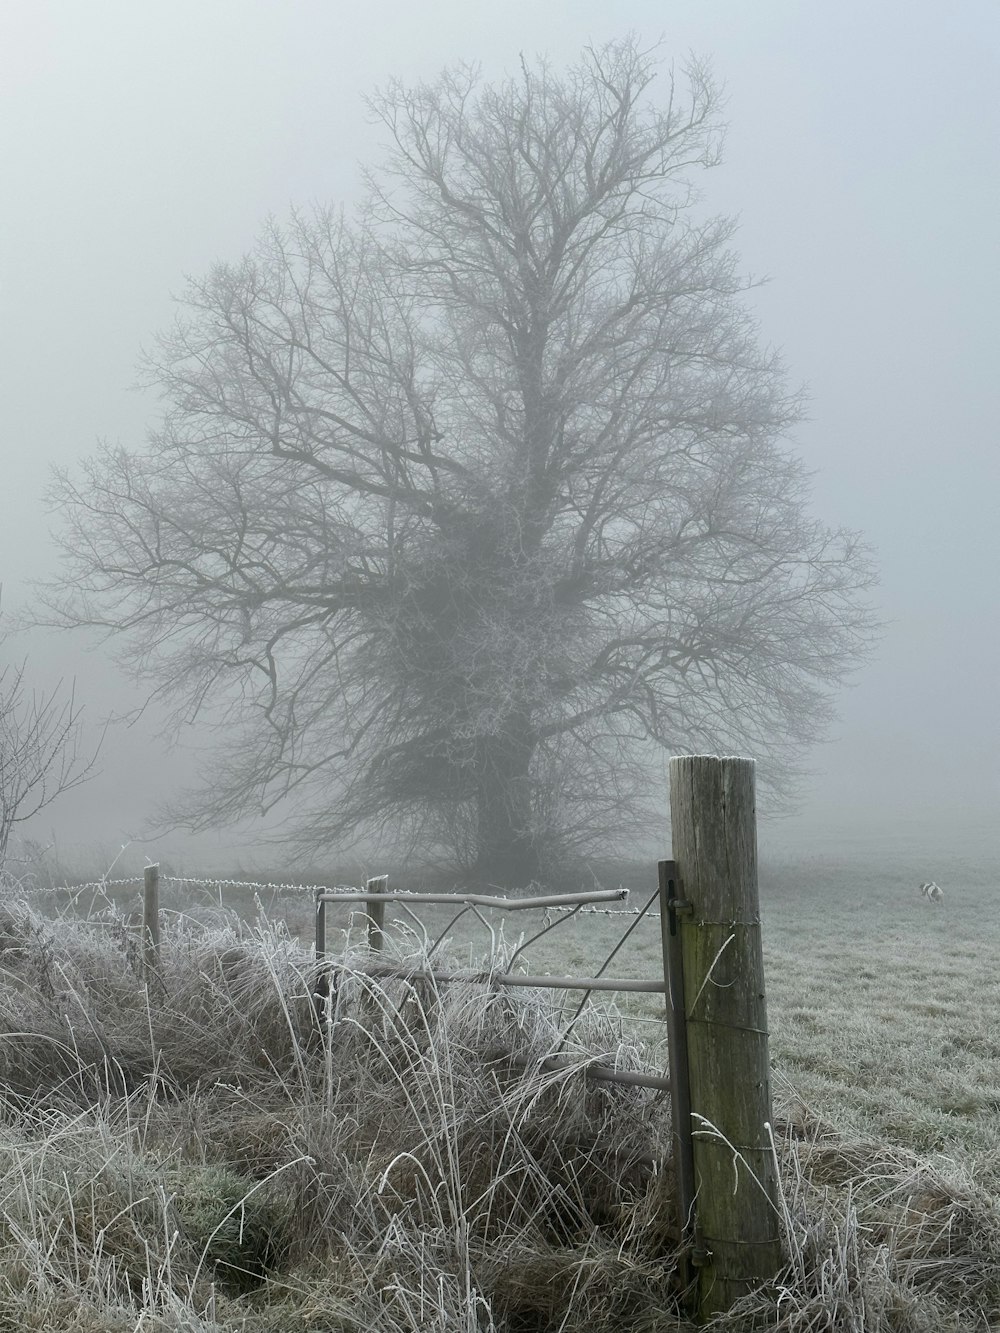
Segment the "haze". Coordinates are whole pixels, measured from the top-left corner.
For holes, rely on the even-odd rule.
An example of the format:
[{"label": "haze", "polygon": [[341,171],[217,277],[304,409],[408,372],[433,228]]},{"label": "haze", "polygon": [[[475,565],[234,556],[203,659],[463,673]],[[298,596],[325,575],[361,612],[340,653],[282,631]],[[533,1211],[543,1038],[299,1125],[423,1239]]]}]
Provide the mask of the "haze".
[{"label": "haze", "polygon": [[[6,611],[31,600],[30,580],[55,568],[43,495],[50,467],[82,459],[100,436],[135,447],[157,415],[155,398],[129,390],[140,347],[171,319],[170,292],[218,258],[238,258],[269,213],[283,217],[293,203],[357,200],[360,164],[378,159],[378,136],[366,118],[362,95],[395,76],[409,82],[457,60],[480,62],[489,77],[515,66],[521,50],[565,65],[585,47],[633,30],[671,55],[706,54],[728,89],[730,130],[725,163],[703,180],[707,208],[742,217],[738,243],[745,272],[774,279],[753,296],[764,340],[783,349],[791,380],[807,384],[812,406],[795,444],[815,474],[814,509],[827,522],[862,529],[877,550],[882,580],[876,599],[888,626],[877,656],[840,700],[841,721],[829,744],[816,750],[798,814],[764,828],[765,846],[827,849],[846,839],[910,838],[915,876],[947,879],[948,857],[988,832],[1000,792],[996,682],[1000,676],[998,474],[1000,276],[997,251],[1000,11],[990,0],[945,7],[929,3],[806,5],[776,0],[656,4],[649,1],[407,5],[398,0],[357,7],[322,0],[88,1],[7,0],[0,15],[0,146],[4,200],[0,215],[0,377],[3,402],[0,485],[0,574]],[[143,834],[151,805],[197,761],[196,749],[166,753],[149,718],[108,734],[100,777],[49,810],[31,834],[57,843],[61,858],[94,864]],[[30,652],[32,678],[43,686],[74,675],[91,722],[138,699],[102,651],[70,636],[34,632],[6,645],[6,654]],[[254,825],[237,835],[135,843],[145,851],[204,866],[254,860]]]}]

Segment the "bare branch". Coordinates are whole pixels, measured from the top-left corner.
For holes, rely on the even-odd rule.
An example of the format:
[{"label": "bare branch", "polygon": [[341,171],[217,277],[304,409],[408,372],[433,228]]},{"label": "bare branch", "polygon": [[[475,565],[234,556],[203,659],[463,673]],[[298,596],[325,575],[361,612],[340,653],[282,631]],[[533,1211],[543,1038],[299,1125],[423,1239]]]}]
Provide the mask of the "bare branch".
[{"label": "bare branch", "polygon": [[77,704],[73,684],[66,689],[61,682],[48,694],[30,689],[26,674],[26,662],[0,667],[0,870],[4,864],[14,832],[65,793],[84,783],[93,775],[101,743],[90,753],[83,752],[80,727],[82,707]]},{"label": "bare branch", "polygon": [[125,664],[168,704],[175,721],[217,731],[216,764],[175,814],[201,826],[283,806],[296,810],[292,832],[304,854],[367,832],[450,849],[478,875],[501,883],[534,877],[563,853],[626,838],[644,818],[644,775],[657,752],[722,749],[756,753],[773,790],[790,790],[798,755],[824,732],[834,690],[863,657],[876,627],[865,597],[874,577],[863,542],[811,517],[806,474],[783,442],[803,409],[776,356],[759,347],[732,244],[733,223],[697,211],[696,179],[721,151],[720,99],[704,64],[663,80],[655,54],[628,40],[590,51],[567,73],[530,63],[496,86],[461,68],[415,88],[392,85],[369,103],[388,136],[388,154],[356,223],[321,208],[266,227],[253,253],[190,284],[177,322],[145,366],[168,406],[143,452],[103,447],[77,477],[57,476],[52,495],[64,518],[65,576],[46,595],[49,621],[101,628],[119,644]]}]

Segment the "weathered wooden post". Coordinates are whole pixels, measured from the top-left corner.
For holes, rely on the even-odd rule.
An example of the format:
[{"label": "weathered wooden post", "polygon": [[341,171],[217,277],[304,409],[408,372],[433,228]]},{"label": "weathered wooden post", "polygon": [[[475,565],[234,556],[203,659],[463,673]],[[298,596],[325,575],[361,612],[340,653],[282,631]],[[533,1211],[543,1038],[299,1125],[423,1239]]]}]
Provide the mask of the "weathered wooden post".
[{"label": "weathered wooden post", "polygon": [[[367,903],[368,925],[368,946],[373,951],[382,951],[384,943],[385,901],[381,902],[371,902]],[[366,892],[382,894],[387,893],[388,881],[387,875],[366,879]]]},{"label": "weathered wooden post", "polygon": [[693,1240],[695,1199],[692,1131],[681,941],[677,908],[681,898],[677,866],[673,860],[662,860],[658,863],[661,936],[664,974],[672,1121],[672,1141],[677,1208],[682,1245],[679,1273],[681,1285],[686,1290],[691,1282],[691,1267],[687,1247]]},{"label": "weathered wooden post", "polygon": [[695,1200],[692,1261],[697,1270],[699,1317],[728,1310],[737,1299],[772,1279],[782,1265],[777,1180],[766,1126],[772,1117],[765,994],[758,895],[754,771],[753,759],[687,756],[670,759],[670,802],[674,858],[682,896],[671,909],[678,923],[682,960]]},{"label": "weathered wooden post", "polygon": [[314,995],[314,1005],[317,1018],[323,1023],[330,994],[330,979],[328,967],[325,966],[327,950],[326,945],[326,919],[327,903],[324,896],[325,890],[321,887],[316,893],[315,938],[315,962],[317,970]]},{"label": "weathered wooden post", "polygon": [[143,907],[142,912],[142,953],[143,971],[147,983],[158,970],[160,962],[160,930],[158,880],[159,868],[157,863],[146,867],[144,873]]}]

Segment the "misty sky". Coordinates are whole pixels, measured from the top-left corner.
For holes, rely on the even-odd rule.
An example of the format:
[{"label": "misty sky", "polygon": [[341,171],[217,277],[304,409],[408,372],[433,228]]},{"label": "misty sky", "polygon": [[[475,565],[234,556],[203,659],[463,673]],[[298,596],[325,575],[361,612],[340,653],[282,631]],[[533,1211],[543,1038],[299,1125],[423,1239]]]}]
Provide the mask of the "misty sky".
[{"label": "misty sky", "polygon": [[[724,165],[702,179],[706,208],[742,217],[737,243],[746,273],[772,278],[753,298],[764,341],[782,348],[792,381],[809,386],[811,418],[796,430],[796,446],[815,474],[814,509],[825,521],[863,529],[879,554],[879,610],[889,624],[876,658],[843,696],[833,742],[815,751],[800,814],[763,833],[765,841],[825,850],[845,838],[905,834],[913,844],[914,875],[940,878],[971,827],[987,828],[998,802],[1000,634],[998,630],[1000,347],[1000,6],[993,0],[810,3],[775,0],[494,0],[387,0],[364,6],[327,0],[4,0],[0,8],[0,578],[6,610],[30,600],[29,578],[55,568],[42,494],[51,465],[73,465],[102,437],[136,446],[158,410],[153,396],[130,390],[141,345],[172,318],[171,293],[218,258],[238,258],[270,212],[282,217],[294,203],[358,200],[360,163],[378,159],[379,136],[366,117],[362,94],[391,79],[429,77],[453,60],[480,62],[488,76],[513,68],[521,51],[567,64],[587,45],[635,31],[681,61],[689,51],[709,56],[728,91],[729,134]],[[165,753],[146,722],[107,737],[101,777],[48,813],[34,832],[69,855],[105,857],[139,832],[155,798],[195,760]],[[72,636],[35,633],[6,646],[7,653],[30,651],[33,675],[41,684],[74,675],[92,720],[136,698],[104,656]],[[241,841],[229,833],[188,848],[176,834],[147,848],[156,856],[183,849],[190,865],[231,860]]]}]

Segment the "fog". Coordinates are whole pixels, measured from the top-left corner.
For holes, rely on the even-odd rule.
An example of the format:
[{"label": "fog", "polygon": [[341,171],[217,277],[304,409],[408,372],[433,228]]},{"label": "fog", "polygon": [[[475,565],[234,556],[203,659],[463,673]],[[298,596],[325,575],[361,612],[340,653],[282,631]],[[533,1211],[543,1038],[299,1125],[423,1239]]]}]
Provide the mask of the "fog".
[{"label": "fog", "polygon": [[[947,880],[948,857],[989,828],[1000,795],[997,608],[1000,382],[995,365],[1000,329],[1000,102],[1000,9],[990,0],[945,7],[922,0],[826,5],[728,0],[508,3],[351,6],[330,0],[151,0],[147,2],[8,0],[0,12],[0,238],[0,451],[0,578],[5,612],[32,601],[30,580],[56,569],[43,493],[51,466],[73,466],[101,437],[135,447],[159,411],[155,397],[131,389],[141,346],[172,318],[171,293],[218,258],[237,259],[269,213],[282,218],[293,203],[357,201],[360,164],[378,159],[379,135],[367,119],[362,96],[392,78],[427,78],[454,60],[479,61],[489,76],[514,68],[521,51],[568,64],[586,46],[634,31],[681,60],[690,51],[708,56],[729,93],[726,161],[702,181],[708,209],[741,216],[737,245],[746,272],[772,279],[752,295],[764,341],[782,349],[791,380],[809,387],[809,419],[795,431],[795,446],[814,473],[814,511],[827,522],[862,529],[875,548],[882,578],[876,601],[887,627],[875,657],[838,701],[840,720],[827,744],[815,750],[797,814],[764,827],[765,846],[829,852],[849,840],[909,839],[916,878]],[[195,748],[167,752],[148,717],[107,734],[99,776],[41,815],[31,835],[89,866],[111,858],[124,843],[195,866],[250,864],[260,856],[255,825],[192,841],[178,834],[143,842],[152,805],[198,761]],[[31,631],[5,645],[6,656],[30,653],[32,678],[43,687],[74,676],[91,725],[141,698],[117,673],[105,649],[64,633]]]}]

